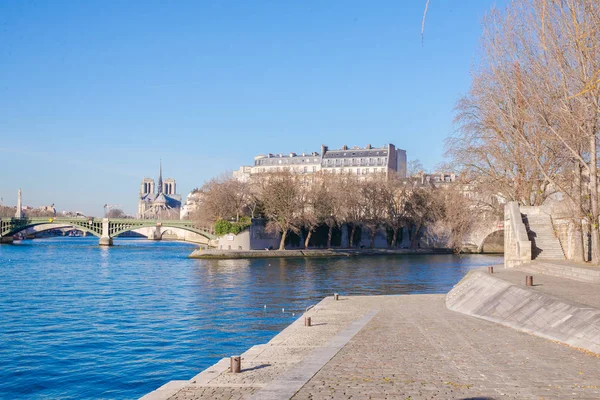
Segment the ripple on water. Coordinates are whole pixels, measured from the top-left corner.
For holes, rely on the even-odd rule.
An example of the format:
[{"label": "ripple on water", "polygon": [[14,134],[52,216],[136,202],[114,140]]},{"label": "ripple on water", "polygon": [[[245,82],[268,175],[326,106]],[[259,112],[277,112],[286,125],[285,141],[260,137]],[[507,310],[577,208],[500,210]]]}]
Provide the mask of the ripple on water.
[{"label": "ripple on water", "polygon": [[136,398],[173,379],[190,378],[219,359],[265,342],[298,317],[306,307],[335,292],[357,295],[379,294],[442,293],[448,291],[472,267],[501,263],[502,258],[495,256],[462,256],[444,255],[331,259],[205,260],[186,259],[192,248],[189,244],[138,240],[116,240],[113,248],[99,248],[96,238],[57,238],[22,242],[13,246],[0,245],[0,398]]}]

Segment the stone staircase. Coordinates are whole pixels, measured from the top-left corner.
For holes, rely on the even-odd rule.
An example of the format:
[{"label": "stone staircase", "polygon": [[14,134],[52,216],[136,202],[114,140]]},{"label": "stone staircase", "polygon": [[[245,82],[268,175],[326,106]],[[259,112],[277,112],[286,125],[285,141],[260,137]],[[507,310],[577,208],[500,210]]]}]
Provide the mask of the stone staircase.
[{"label": "stone staircase", "polygon": [[532,243],[532,259],[537,260],[564,260],[565,258],[560,242],[554,235],[554,229],[549,215],[541,212],[535,213],[524,214],[523,221],[527,229],[528,236]]}]

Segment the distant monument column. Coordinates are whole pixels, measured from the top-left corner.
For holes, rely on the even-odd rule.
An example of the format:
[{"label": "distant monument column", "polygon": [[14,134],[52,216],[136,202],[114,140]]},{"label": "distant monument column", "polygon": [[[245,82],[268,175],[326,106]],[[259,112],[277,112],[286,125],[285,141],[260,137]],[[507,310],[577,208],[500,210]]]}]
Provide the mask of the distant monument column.
[{"label": "distant monument column", "polygon": [[18,190],[18,195],[17,208],[15,216],[17,218],[21,218],[23,217],[22,210],[22,193],[20,187]]}]

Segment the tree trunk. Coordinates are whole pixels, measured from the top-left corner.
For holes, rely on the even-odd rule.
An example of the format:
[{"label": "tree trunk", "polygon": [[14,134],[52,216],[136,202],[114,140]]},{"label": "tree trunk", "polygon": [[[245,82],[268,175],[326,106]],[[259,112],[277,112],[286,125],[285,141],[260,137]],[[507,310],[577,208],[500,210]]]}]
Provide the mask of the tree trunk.
[{"label": "tree trunk", "polygon": [[304,248],[307,249],[308,249],[309,242],[312,235],[312,230],[308,230],[307,236],[306,236],[304,244]]},{"label": "tree trunk", "polygon": [[577,210],[574,220],[573,218],[574,228],[574,248],[573,257],[574,261],[584,262],[585,260],[583,227],[582,220],[583,201],[582,182],[582,169],[581,165],[578,161],[576,164],[577,171],[576,178],[576,185],[579,195],[577,200],[578,204],[574,204],[574,208]]},{"label": "tree trunk", "polygon": [[377,227],[371,229],[370,247],[371,249],[374,248],[375,237],[376,235],[377,229],[375,228]]},{"label": "tree trunk", "polygon": [[356,230],[356,225],[354,224],[352,224],[352,227],[351,232],[349,238],[349,248],[352,248],[353,246],[354,237]]},{"label": "tree trunk", "polygon": [[417,226],[415,226],[415,229],[412,234],[410,240],[410,245],[411,249],[413,249],[417,248],[417,239],[422,225],[420,224]]},{"label": "tree trunk", "polygon": [[332,233],[333,227],[334,226],[329,226],[328,232],[327,243],[327,248],[331,248]]},{"label": "tree trunk", "polygon": [[393,230],[393,235],[391,243],[390,248],[395,248],[396,246],[397,239],[398,229],[396,226]]},{"label": "tree trunk", "polygon": [[599,247],[600,243],[600,234],[598,225],[599,221],[598,206],[597,156],[596,141],[596,135],[593,135],[590,139],[590,193],[591,207],[592,221],[590,221],[591,225],[592,245],[592,263],[596,264],[600,263],[600,251]]},{"label": "tree trunk", "polygon": [[279,250],[285,250],[285,241],[287,234],[287,229],[286,229],[282,231],[282,235],[280,243]]},{"label": "tree trunk", "polygon": [[584,237],[583,226],[581,218],[573,220],[574,228],[573,232],[574,236],[573,240],[574,244],[573,259],[575,261],[584,262],[585,260],[584,241]]}]

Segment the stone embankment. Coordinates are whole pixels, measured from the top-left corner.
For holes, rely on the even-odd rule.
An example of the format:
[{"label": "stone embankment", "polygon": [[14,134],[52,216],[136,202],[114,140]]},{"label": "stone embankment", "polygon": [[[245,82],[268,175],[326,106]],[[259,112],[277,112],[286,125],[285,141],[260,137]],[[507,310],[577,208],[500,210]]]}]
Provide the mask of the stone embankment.
[{"label": "stone embankment", "polygon": [[[338,301],[326,298],[266,344],[255,346],[243,354],[241,373],[231,373],[228,358],[224,359],[188,381],[172,381],[146,396],[144,400],[221,399],[276,399],[427,398],[459,399],[468,398],[504,398],[527,399],[554,398],[600,398],[600,355],[572,348],[556,341],[598,352],[600,296],[599,284],[585,283],[544,275],[534,277],[534,287],[525,287],[525,271],[499,269],[492,276],[481,270],[471,272],[447,295],[345,296]],[[304,326],[305,317],[311,317],[312,326]]]},{"label": "stone embankment", "polygon": [[452,254],[452,250],[448,249],[348,249],[319,249],[297,250],[251,250],[247,251],[241,250],[197,249],[189,255],[190,258],[207,259],[236,259],[259,258],[283,258],[306,257],[342,257],[396,255],[427,254]]},{"label": "stone embankment", "polygon": [[[446,304],[449,309],[497,323],[545,338],[562,342],[572,346],[600,354],[600,285],[596,283],[587,283],[544,274],[534,275],[534,287],[525,287],[525,276],[529,275],[539,267],[524,265],[523,270],[496,268],[492,275],[483,270],[470,271],[446,296]],[[591,270],[574,267],[565,270],[568,276],[582,276],[586,279],[590,276]],[[554,268],[549,268],[547,262],[538,269],[547,272],[552,272]]]}]

